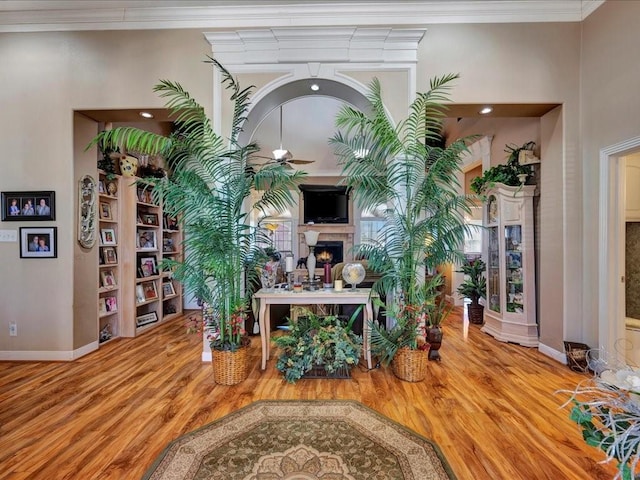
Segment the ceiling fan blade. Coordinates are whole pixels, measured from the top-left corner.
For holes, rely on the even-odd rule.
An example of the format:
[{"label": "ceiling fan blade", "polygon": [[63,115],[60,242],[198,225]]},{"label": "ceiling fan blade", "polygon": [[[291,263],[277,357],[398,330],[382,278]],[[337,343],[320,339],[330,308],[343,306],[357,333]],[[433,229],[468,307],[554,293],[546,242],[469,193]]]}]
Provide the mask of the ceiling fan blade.
[{"label": "ceiling fan blade", "polygon": [[296,159],[292,159],[287,161],[290,163],[297,164],[308,164],[313,163],[316,161],[310,160]]}]

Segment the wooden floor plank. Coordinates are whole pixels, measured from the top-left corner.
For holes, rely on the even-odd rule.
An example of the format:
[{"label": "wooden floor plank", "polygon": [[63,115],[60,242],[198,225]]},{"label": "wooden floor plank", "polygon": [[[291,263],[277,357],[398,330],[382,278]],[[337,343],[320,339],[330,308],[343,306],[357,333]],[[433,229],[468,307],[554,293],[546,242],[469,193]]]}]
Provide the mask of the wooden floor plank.
[{"label": "wooden floor plank", "polygon": [[598,464],[604,458],[601,452],[584,444],[577,426],[568,419],[568,410],[559,408],[566,398],[553,392],[572,387],[584,377],[532,349],[496,341],[471,324],[468,339],[463,340],[460,308],[446,320],[441,363],[430,363],[428,378],[421,383],[400,382],[387,367],[373,370],[357,367],[351,380],[311,379],[288,385],[275,368],[274,352],[265,372],[260,370],[260,338],[252,337],[250,376],[244,383],[230,387],[214,384],[211,366],[201,362],[201,340],[184,332],[183,319],[177,319],[133,339],[119,339],[101,347],[98,351],[71,363],[23,362],[0,362],[0,480],[106,479],[139,479],[171,440],[259,399],[355,399],[397,422],[437,442],[459,479],[535,479],[601,480],[613,478],[614,466]]}]

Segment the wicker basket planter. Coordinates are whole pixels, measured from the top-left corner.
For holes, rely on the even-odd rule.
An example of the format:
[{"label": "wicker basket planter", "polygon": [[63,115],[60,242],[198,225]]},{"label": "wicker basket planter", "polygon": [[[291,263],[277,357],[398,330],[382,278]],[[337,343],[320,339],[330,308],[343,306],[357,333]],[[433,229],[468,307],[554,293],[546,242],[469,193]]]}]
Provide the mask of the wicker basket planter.
[{"label": "wicker basket planter", "polygon": [[483,318],[484,306],[480,304],[476,304],[470,303],[467,307],[468,316],[470,323],[482,325],[484,322]]},{"label": "wicker basket planter", "polygon": [[410,382],[418,382],[423,380],[426,376],[428,361],[428,350],[413,350],[408,347],[401,347],[394,356],[391,364],[393,372],[396,376],[402,380]]},{"label": "wicker basket planter", "polygon": [[249,347],[250,342],[248,338],[244,338],[242,346],[235,351],[225,350],[212,350],[212,364],[214,375],[214,379],[215,383],[223,385],[234,385],[242,382],[248,377]]}]

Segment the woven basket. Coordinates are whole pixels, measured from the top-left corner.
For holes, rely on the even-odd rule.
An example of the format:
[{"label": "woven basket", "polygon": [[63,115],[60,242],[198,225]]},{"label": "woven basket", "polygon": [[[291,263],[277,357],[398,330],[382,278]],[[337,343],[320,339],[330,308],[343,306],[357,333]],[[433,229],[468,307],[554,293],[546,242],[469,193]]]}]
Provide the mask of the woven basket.
[{"label": "woven basket", "polygon": [[248,376],[249,347],[248,344],[242,346],[235,351],[212,350],[212,364],[214,375],[214,379],[215,383],[223,385],[233,385],[243,382]]},{"label": "woven basket", "polygon": [[423,380],[426,376],[428,360],[428,350],[413,350],[408,347],[402,347],[396,353],[391,363],[393,372],[396,376],[402,380],[410,382],[418,382]]}]

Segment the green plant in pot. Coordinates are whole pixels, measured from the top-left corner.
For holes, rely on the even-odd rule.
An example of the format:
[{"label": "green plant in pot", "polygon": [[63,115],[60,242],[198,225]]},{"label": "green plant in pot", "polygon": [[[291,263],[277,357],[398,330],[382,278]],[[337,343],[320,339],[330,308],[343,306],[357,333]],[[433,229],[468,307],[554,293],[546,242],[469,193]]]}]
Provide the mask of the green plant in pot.
[{"label": "green plant in pot", "polygon": [[497,183],[501,183],[510,186],[517,186],[525,184],[532,172],[530,165],[521,165],[519,160],[521,151],[533,151],[536,144],[532,141],[528,141],[521,146],[511,145],[505,145],[505,152],[509,154],[506,164],[502,164],[496,165],[486,170],[483,175],[475,178],[471,182],[470,187],[473,192],[478,195],[483,196],[487,189],[491,188]]},{"label": "green plant in pot", "polygon": [[[288,170],[281,164],[268,164],[258,169],[251,166],[250,157],[259,150],[256,144],[239,145],[238,138],[248,107],[252,87],[243,89],[223,66],[211,57],[206,61],[221,71],[225,87],[231,91],[234,106],[230,137],[226,139],[215,133],[204,109],[178,83],[162,81],[153,89],[165,98],[176,128],[168,137],[131,127],[124,127],[102,132],[93,141],[107,147],[164,157],[170,174],[162,178],[144,178],[144,185],[150,186],[154,201],[162,203],[164,210],[169,216],[178,218],[184,233],[183,247],[186,253],[184,260],[163,260],[160,266],[164,269],[171,269],[175,278],[183,284],[185,291],[193,295],[208,308],[204,328],[209,338],[216,368],[215,352],[235,352],[246,344],[243,321],[255,285],[259,285],[258,272],[255,266],[263,263],[266,255],[258,245],[269,243],[263,229],[250,225],[248,219],[251,209],[263,210],[272,208],[282,210],[293,203],[292,195],[304,174],[299,171]],[[251,192],[263,192],[254,196]]]},{"label": "green plant in pot", "polygon": [[302,309],[301,315],[294,321],[288,321],[289,333],[277,337],[272,340],[281,350],[277,363],[276,368],[283,373],[285,380],[290,383],[294,383],[315,369],[317,376],[336,376],[342,378],[348,377],[350,369],[358,363],[362,347],[362,337],[354,334],[352,327],[361,307],[347,320],[334,315],[319,315],[307,309]]},{"label": "green plant in pot", "polygon": [[383,103],[380,83],[376,78],[371,82],[368,96],[372,109],[371,115],[345,105],[337,115],[336,124],[339,130],[331,140],[342,168],[343,183],[350,187],[357,205],[364,210],[381,212],[385,222],[375,241],[354,246],[355,253],[368,261],[368,267],[381,275],[372,288],[386,298],[391,315],[411,309],[413,320],[404,322],[402,315],[394,319],[401,333],[372,323],[372,347],[381,347],[378,351],[384,361],[389,362],[403,346],[415,351],[420,347],[415,337],[416,319],[424,315],[433,303],[443,279],[437,275],[425,282],[426,272],[434,272],[437,266],[451,262],[461,263],[464,259],[461,251],[465,236],[471,227],[465,224],[464,214],[469,213],[472,200],[461,193],[457,177],[460,170],[461,155],[467,150],[466,139],[458,139],[444,147],[428,145],[427,140],[441,133],[448,91],[458,75],[448,75],[431,80],[429,91],[417,94],[410,107],[409,117],[395,125],[387,115]]},{"label": "green plant in pot", "polygon": [[470,299],[471,303],[467,305],[468,318],[471,323],[478,324],[483,324],[483,314],[484,306],[478,302],[481,298],[486,300],[486,284],[485,271],[486,265],[482,259],[479,258],[466,261],[458,272],[465,274],[465,279],[459,286],[457,290],[461,297]]}]

